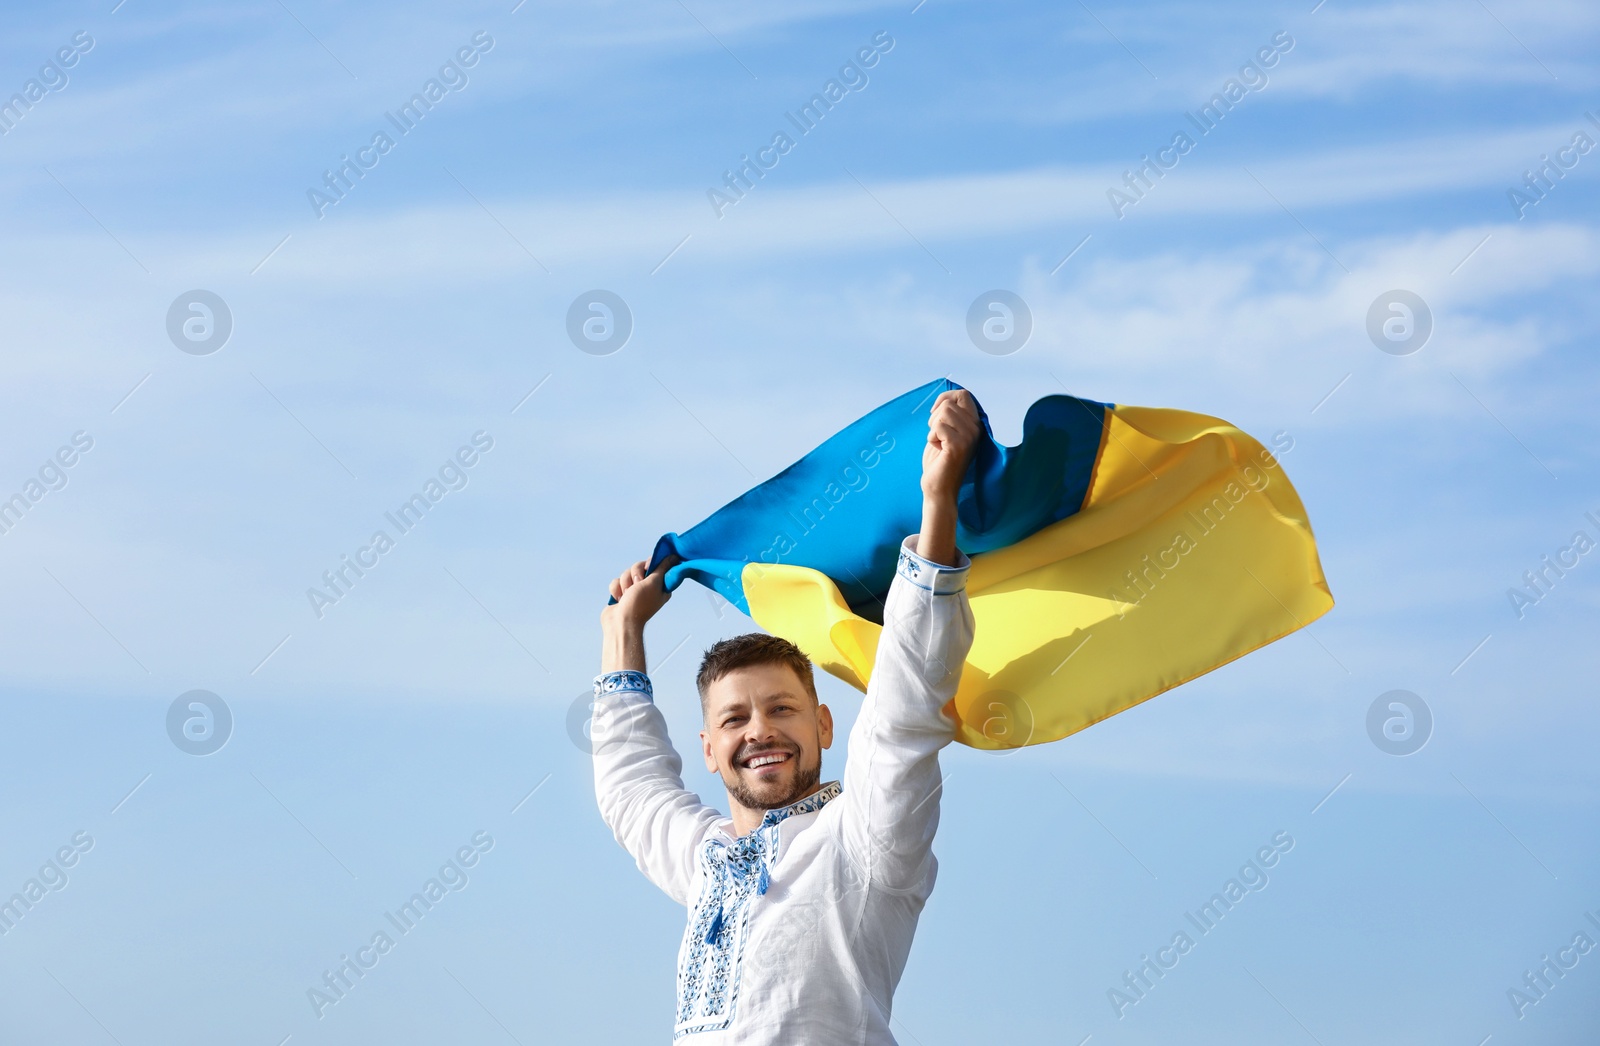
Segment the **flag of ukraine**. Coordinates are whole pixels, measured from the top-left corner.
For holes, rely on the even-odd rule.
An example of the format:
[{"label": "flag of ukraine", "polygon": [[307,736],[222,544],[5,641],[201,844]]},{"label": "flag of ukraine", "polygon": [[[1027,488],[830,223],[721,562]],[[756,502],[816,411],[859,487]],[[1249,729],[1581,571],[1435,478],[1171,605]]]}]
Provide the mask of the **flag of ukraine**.
[{"label": "flag of ukraine", "polygon": [[[977,633],[949,713],[957,724],[956,740],[977,748],[1003,749],[1060,739],[1308,625],[1333,606],[1304,507],[1278,461],[1255,439],[1219,418],[1178,410],[1110,404],[1053,394],[1031,404],[1017,447],[997,444],[980,407],[984,431],[958,497],[957,546],[973,559],[967,587]],[[821,668],[864,691],[869,678],[901,540],[920,527],[920,471],[929,411],[939,392],[960,387],[942,378],[912,390],[859,418],[784,471],[742,495],[684,533],[662,536],[649,565],[674,552],[684,558],[665,577],[669,590],[688,577],[709,586],[771,633],[792,640]]]}]

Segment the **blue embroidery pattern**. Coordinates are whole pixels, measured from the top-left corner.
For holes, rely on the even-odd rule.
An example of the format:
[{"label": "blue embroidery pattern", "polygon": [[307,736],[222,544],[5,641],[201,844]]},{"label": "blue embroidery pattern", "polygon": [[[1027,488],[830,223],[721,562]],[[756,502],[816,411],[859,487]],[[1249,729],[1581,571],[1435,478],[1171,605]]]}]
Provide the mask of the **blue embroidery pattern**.
[{"label": "blue embroidery pattern", "polygon": [[715,836],[703,842],[698,855],[705,885],[686,926],[678,973],[678,1004],[674,1039],[693,1033],[726,1028],[734,1017],[751,895],[765,894],[770,882],[769,862],[777,862],[779,842],[776,826],[791,815],[815,812],[843,792],[836,780],[823,786],[819,791],[786,807],[767,811],[757,829],[731,843]]},{"label": "blue embroidery pattern", "polygon": [[653,688],[647,673],[632,670],[617,670],[594,677],[594,696],[598,697],[608,694],[624,691],[640,691],[649,699],[653,701]]},{"label": "blue embroidery pattern", "polygon": [[915,555],[902,544],[897,563],[897,573],[919,587],[937,594],[951,594],[963,588],[970,566],[946,567],[936,564]]}]

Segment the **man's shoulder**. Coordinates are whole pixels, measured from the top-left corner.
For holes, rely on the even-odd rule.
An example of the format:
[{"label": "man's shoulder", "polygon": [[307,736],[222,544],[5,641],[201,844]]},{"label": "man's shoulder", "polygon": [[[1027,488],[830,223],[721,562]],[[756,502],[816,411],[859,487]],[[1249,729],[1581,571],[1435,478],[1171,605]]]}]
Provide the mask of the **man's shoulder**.
[{"label": "man's shoulder", "polygon": [[778,826],[782,849],[793,851],[802,850],[813,853],[826,849],[837,849],[840,839],[840,830],[845,810],[842,789],[834,798],[815,809],[789,817]]}]

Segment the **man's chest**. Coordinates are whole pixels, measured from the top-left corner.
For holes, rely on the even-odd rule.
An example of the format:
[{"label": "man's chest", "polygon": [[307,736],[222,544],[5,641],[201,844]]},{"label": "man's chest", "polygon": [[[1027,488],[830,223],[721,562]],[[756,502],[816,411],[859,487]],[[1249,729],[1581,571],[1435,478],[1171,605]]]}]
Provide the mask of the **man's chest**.
[{"label": "man's chest", "polygon": [[839,968],[838,954],[848,942],[850,927],[859,923],[866,887],[842,856],[828,821],[812,814],[787,820],[758,845],[731,845],[721,837],[702,844],[690,890],[686,927],[679,951],[677,1034],[727,1028],[738,1012],[741,998],[768,998],[774,984],[797,985],[820,967]]}]

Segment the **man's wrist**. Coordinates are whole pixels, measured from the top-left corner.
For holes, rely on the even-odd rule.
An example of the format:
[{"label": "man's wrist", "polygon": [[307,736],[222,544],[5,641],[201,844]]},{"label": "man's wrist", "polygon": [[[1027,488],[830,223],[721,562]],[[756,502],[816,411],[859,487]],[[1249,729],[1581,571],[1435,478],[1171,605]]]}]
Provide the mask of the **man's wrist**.
[{"label": "man's wrist", "polygon": [[618,671],[645,671],[646,666],[643,633],[644,623],[625,619],[608,624],[603,630],[601,667],[602,673]]},{"label": "man's wrist", "polygon": [[925,559],[936,563],[953,564],[959,554],[955,543],[957,516],[955,497],[925,493],[923,501],[922,524],[918,534],[915,551]]}]

